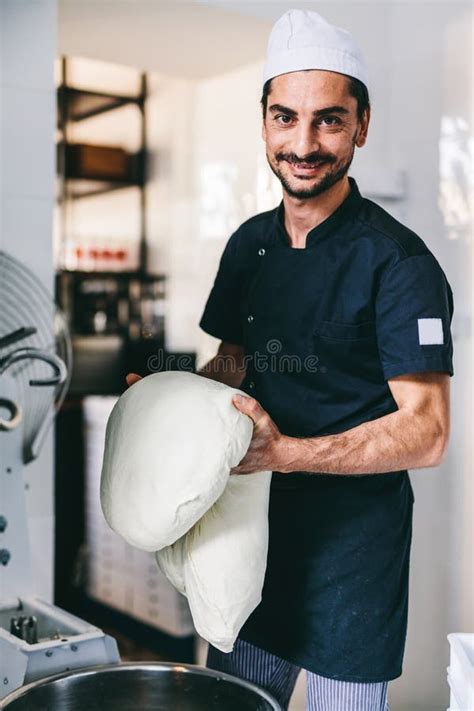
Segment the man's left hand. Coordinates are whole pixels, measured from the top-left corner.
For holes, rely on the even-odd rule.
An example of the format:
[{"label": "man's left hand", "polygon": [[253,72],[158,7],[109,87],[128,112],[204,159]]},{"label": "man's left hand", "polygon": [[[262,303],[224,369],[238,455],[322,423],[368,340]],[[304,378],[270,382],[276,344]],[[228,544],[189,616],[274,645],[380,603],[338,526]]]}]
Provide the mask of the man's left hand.
[{"label": "man's left hand", "polygon": [[251,418],[254,424],[253,436],[246,454],[242,461],[235,467],[231,469],[231,474],[249,474],[269,470],[284,471],[285,436],[279,430],[269,415],[255,399],[239,395],[235,395],[232,401],[238,410]]}]

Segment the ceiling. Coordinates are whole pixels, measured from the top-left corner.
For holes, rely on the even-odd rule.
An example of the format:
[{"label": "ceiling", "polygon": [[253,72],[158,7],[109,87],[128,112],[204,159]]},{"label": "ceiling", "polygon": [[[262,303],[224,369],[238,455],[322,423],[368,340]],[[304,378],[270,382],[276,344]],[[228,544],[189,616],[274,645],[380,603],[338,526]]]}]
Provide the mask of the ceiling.
[{"label": "ceiling", "polygon": [[85,57],[118,63],[182,78],[200,79],[227,72],[243,65],[264,59],[272,19],[256,18],[229,9],[224,2],[217,3],[218,7],[208,2],[181,0],[58,0],[59,21],[58,42],[60,54]]}]

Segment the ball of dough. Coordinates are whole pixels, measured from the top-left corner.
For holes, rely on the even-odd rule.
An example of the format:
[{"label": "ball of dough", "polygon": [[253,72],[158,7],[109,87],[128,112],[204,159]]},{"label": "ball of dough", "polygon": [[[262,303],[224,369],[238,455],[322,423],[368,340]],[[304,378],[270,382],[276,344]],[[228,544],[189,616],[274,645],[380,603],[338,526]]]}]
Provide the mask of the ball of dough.
[{"label": "ball of dough", "polygon": [[252,437],[253,424],[250,418],[237,410],[232,401],[233,394],[243,392],[199,375],[182,372],[165,372],[148,376],[131,387],[119,398],[108,419],[101,482],[101,502],[104,515],[111,528],[133,546],[156,553],[157,563],[172,584],[188,599],[195,626],[201,636],[223,651],[230,652],[241,627],[260,601],[266,567],[268,544],[268,508],[271,472],[229,476],[230,469],[243,459]]},{"label": "ball of dough", "polygon": [[233,406],[232,396],[237,390],[207,378],[187,372],[164,372],[147,376],[125,391],[114,406],[107,424],[101,482],[101,505],[108,524],[130,544],[147,551],[155,551],[173,543],[191,528],[222,494],[227,483],[230,469],[244,457],[252,436],[252,421]]}]

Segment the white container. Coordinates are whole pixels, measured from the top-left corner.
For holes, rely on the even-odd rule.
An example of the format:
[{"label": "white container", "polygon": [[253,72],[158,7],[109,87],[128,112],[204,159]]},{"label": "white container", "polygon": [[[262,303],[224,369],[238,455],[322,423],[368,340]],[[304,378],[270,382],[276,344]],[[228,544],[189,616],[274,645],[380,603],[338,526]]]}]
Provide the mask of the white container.
[{"label": "white container", "polygon": [[450,665],[447,669],[448,675],[447,677],[450,688],[450,707],[449,711],[474,711],[474,633],[452,633],[447,636],[450,646]]}]

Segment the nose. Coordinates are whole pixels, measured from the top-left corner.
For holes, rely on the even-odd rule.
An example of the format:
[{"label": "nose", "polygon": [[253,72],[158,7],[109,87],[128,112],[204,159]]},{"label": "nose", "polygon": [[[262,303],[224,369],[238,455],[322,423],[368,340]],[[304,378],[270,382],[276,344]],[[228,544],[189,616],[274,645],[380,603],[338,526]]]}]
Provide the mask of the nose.
[{"label": "nose", "polygon": [[310,121],[306,122],[300,121],[296,127],[293,137],[294,138],[293,149],[294,153],[300,158],[303,158],[312,153],[320,151],[320,144],[316,130]]}]

